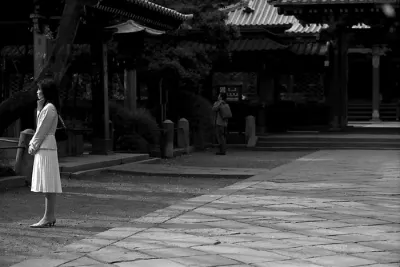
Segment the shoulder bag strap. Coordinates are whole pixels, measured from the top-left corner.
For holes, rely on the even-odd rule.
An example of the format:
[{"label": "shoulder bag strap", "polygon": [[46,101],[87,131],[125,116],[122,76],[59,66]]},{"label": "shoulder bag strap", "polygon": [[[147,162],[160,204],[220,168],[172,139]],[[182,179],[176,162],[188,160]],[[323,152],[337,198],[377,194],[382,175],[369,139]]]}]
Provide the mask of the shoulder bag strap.
[{"label": "shoulder bag strap", "polygon": [[58,117],[64,129],[68,129],[67,128],[61,116],[59,114]]}]

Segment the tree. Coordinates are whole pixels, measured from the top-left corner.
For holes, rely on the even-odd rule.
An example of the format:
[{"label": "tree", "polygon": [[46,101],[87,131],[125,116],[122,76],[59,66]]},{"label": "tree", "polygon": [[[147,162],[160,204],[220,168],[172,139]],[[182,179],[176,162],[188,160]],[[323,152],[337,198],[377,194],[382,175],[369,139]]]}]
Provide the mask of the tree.
[{"label": "tree", "polygon": [[[36,100],[37,82],[41,80],[47,75],[51,73],[57,82],[61,83],[69,67],[71,48],[75,38],[80,20],[84,12],[84,6],[96,4],[98,0],[65,0],[65,3],[61,18],[53,51],[45,65],[36,79],[32,83],[28,85],[28,90],[17,93],[0,104],[0,135],[15,121],[20,118],[22,114],[28,110],[33,110],[36,106]],[[54,0],[48,0],[51,4]],[[45,0],[42,5],[46,6]]]},{"label": "tree", "polygon": [[[178,10],[183,13],[194,13],[194,19],[179,30],[167,34],[160,39],[148,41],[142,59],[148,66],[149,74],[157,76],[156,85],[161,80],[165,79],[164,85],[171,84],[167,87],[192,91],[197,93],[201,91],[201,86],[212,68],[213,62],[217,55],[227,55],[227,45],[230,39],[238,35],[236,29],[226,25],[224,21],[225,17],[217,8],[235,1],[189,0],[156,0],[155,3]],[[38,0],[46,8],[45,12],[50,15],[56,6],[55,2],[63,3],[65,1],[65,5],[55,41],[55,47],[50,58],[38,78],[29,85],[28,89],[14,95],[0,104],[0,135],[12,123],[29,110],[33,110],[36,106],[36,82],[44,77],[48,72],[53,73],[57,81],[61,84],[71,63],[71,47],[74,41],[79,23],[84,13],[84,6],[95,4],[97,0]],[[180,41],[189,36],[194,43],[201,41],[207,43],[208,47],[189,48]],[[188,29],[193,29],[202,34],[188,34]],[[155,91],[158,91],[158,86],[155,86]],[[169,80],[168,77],[175,77]]]},{"label": "tree", "polygon": [[215,61],[222,58],[228,58],[229,53],[228,48],[229,41],[239,36],[239,32],[235,27],[225,24],[226,14],[218,10],[219,7],[227,5],[238,1],[190,0],[158,0],[154,2],[179,11],[183,13],[190,13],[195,16],[190,22],[186,23],[178,30],[167,34],[156,40],[150,40],[145,44],[144,60],[148,65],[148,69],[152,77],[157,77],[161,80],[170,78],[169,85],[175,87],[174,90],[184,90],[199,93],[202,85],[209,74]]},{"label": "tree", "polygon": [[[213,130],[213,116],[209,99],[204,98],[206,91],[210,96],[212,91],[210,75],[216,62],[224,62],[228,64],[229,55],[228,46],[229,42],[239,36],[239,32],[236,28],[226,24],[226,14],[220,11],[219,8],[238,1],[188,0],[158,0],[154,2],[187,14],[194,14],[193,19],[176,31],[168,33],[163,36],[152,39],[146,41],[145,48],[142,59],[147,63],[148,86],[149,100],[153,115],[160,119],[165,119],[160,114],[166,114],[168,119],[175,121],[183,117],[190,121],[191,130],[195,135],[195,147],[203,148],[205,143],[211,141]],[[161,110],[160,101],[160,93],[164,94],[163,99],[169,102]]]}]

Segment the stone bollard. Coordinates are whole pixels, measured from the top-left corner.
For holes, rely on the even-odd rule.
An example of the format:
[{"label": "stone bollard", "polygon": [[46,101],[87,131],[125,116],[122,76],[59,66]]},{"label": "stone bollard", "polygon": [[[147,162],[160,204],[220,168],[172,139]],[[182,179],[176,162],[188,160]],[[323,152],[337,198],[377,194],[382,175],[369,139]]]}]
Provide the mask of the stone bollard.
[{"label": "stone bollard", "polygon": [[177,144],[179,148],[184,148],[186,153],[190,152],[189,151],[190,141],[190,136],[189,123],[187,119],[183,118],[181,118],[178,122],[178,129],[177,140]]},{"label": "stone bollard", "polygon": [[255,147],[257,142],[256,129],[255,117],[253,116],[247,116],[246,119],[246,128],[245,133],[246,137],[247,147]]},{"label": "stone bollard", "polygon": [[172,158],[174,155],[174,123],[170,120],[165,120],[163,123],[163,131],[162,153],[162,157],[165,158]]},{"label": "stone bollard", "polygon": [[17,175],[24,176],[26,177],[26,181],[29,185],[31,183],[34,157],[34,156],[28,154],[29,143],[34,135],[35,131],[31,129],[26,129],[20,133],[19,141],[18,146],[21,147],[25,147],[23,148],[18,148],[17,151],[15,167],[14,169]]}]

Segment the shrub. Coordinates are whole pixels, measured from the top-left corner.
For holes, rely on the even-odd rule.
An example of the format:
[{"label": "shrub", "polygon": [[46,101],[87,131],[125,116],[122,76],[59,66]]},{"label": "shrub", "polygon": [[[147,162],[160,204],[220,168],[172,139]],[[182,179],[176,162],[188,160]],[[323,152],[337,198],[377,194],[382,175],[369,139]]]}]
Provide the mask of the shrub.
[{"label": "shrub", "polygon": [[6,158],[5,154],[4,156],[4,150],[3,152],[0,148],[0,177],[10,176],[14,176],[15,174],[15,172],[12,167],[10,163],[10,160]]},{"label": "shrub", "polygon": [[[114,140],[121,149],[128,150],[138,150],[141,152],[150,152],[150,146],[159,144],[160,137],[160,133],[158,125],[155,119],[148,110],[141,108],[138,109],[134,112],[130,112],[123,107],[115,104],[110,104],[110,117],[113,122],[114,130]],[[147,149],[147,151],[143,151]]]},{"label": "shrub", "polygon": [[[169,106],[171,110],[168,114],[176,121],[180,118],[185,118],[189,121],[192,132],[193,130],[203,142],[211,142],[214,133],[213,128],[213,118],[212,105],[210,101],[203,97],[194,93],[182,91],[183,92],[179,92],[179,97],[172,97],[171,102]],[[198,144],[199,146],[203,146],[205,144]]]}]

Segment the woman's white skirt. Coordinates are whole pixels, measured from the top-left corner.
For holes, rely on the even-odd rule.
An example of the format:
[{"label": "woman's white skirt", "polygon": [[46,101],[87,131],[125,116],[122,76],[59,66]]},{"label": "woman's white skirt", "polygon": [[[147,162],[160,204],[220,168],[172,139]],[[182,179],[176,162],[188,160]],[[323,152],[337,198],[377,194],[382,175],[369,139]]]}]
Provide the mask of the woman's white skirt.
[{"label": "woman's white skirt", "polygon": [[35,192],[52,193],[61,193],[62,191],[61,183],[57,150],[51,150],[39,149],[35,155],[34,160],[32,176],[31,191]]}]

